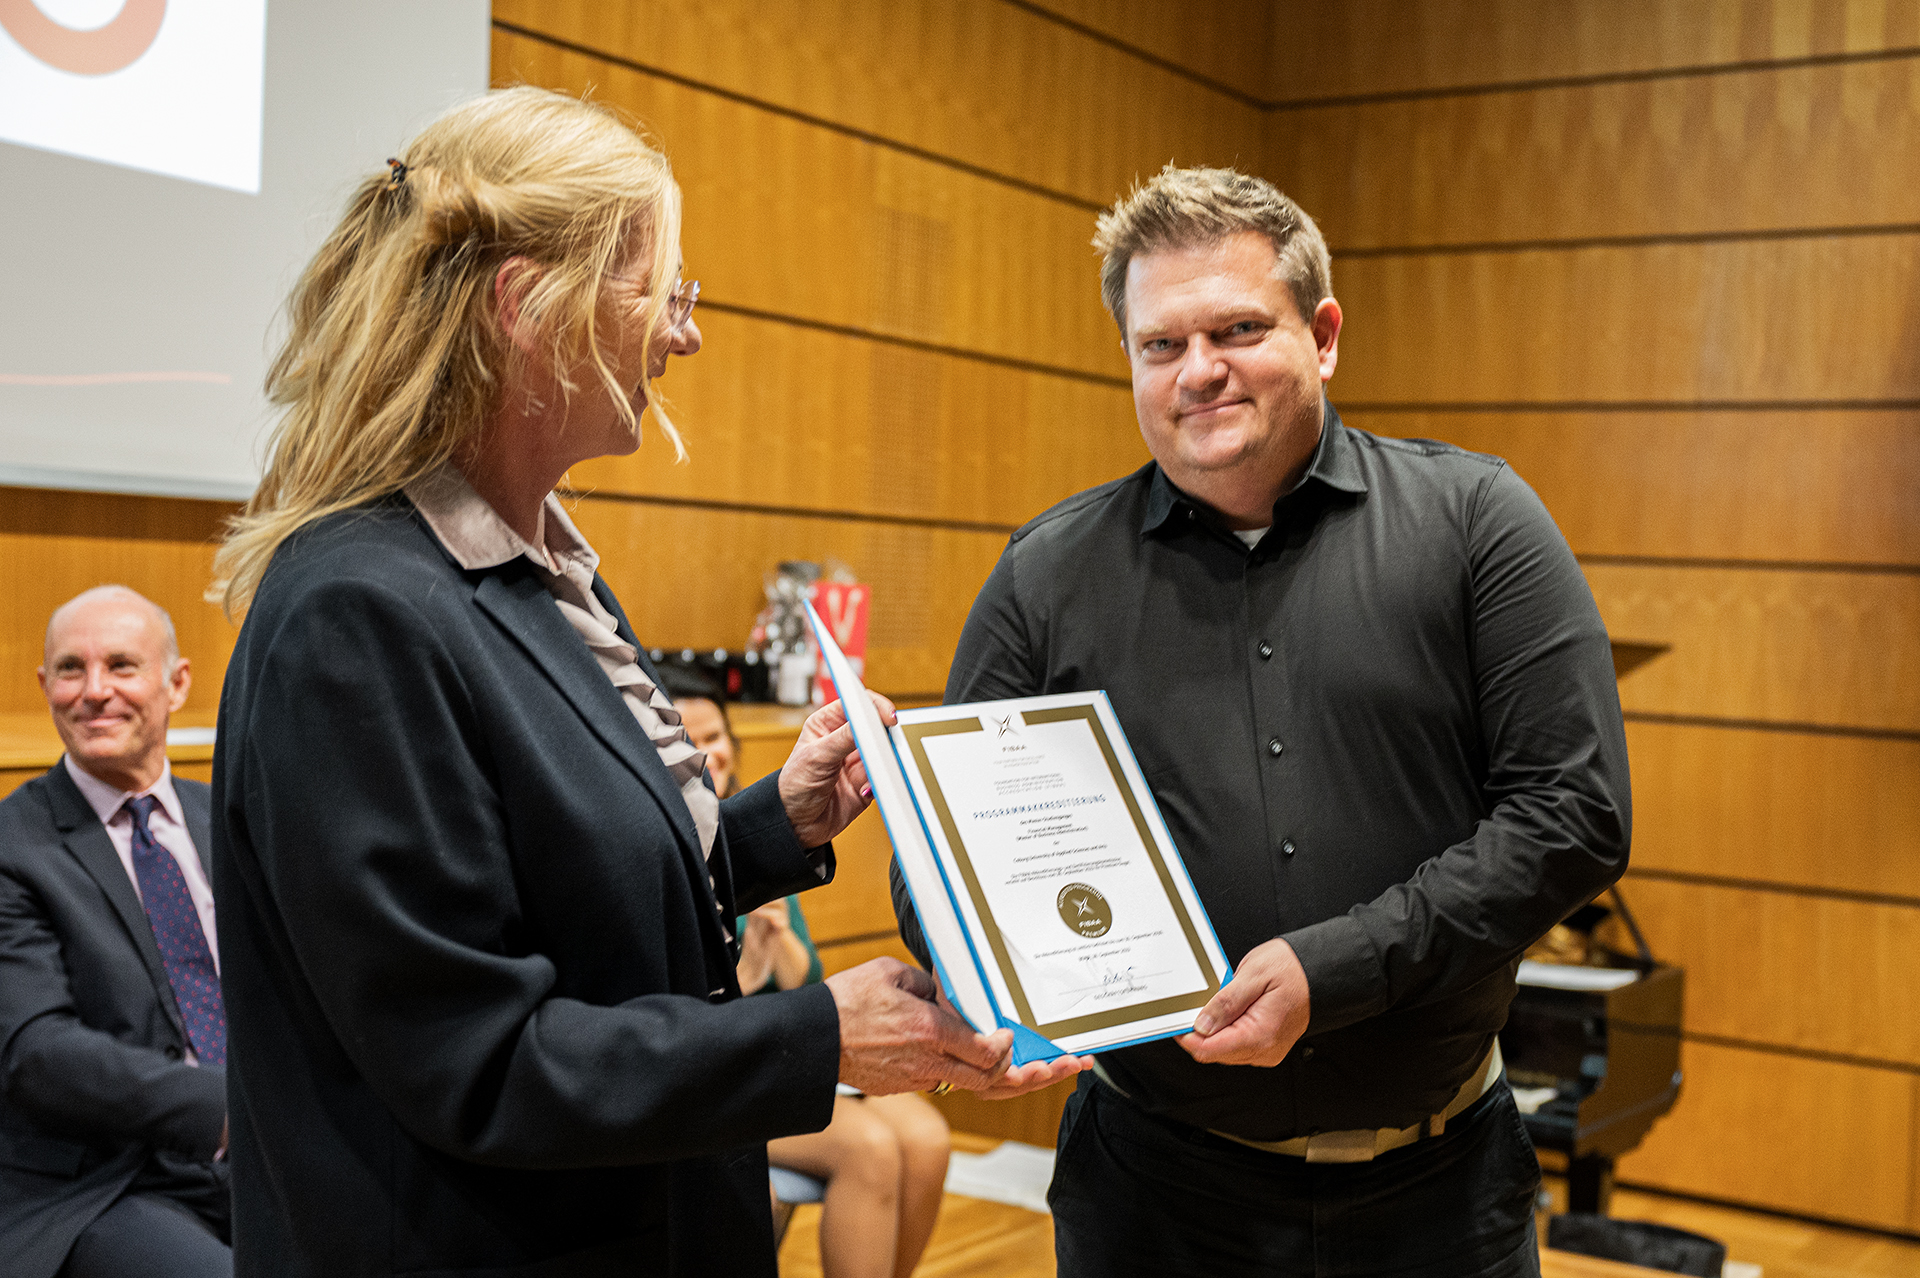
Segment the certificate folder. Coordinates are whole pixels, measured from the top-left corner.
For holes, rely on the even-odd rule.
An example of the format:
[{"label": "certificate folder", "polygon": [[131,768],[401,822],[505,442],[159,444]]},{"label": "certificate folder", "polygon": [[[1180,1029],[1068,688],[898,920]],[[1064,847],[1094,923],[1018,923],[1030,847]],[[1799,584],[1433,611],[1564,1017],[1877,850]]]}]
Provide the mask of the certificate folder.
[{"label": "certificate folder", "polygon": [[827,671],[843,704],[932,956],[936,978],[953,1006],[978,1030],[1012,1029],[1014,1063],[1101,1051],[1185,1033],[1232,971],[1105,693],[1097,691],[901,711],[890,733],[874,710],[854,669],[809,604],[808,613]]}]

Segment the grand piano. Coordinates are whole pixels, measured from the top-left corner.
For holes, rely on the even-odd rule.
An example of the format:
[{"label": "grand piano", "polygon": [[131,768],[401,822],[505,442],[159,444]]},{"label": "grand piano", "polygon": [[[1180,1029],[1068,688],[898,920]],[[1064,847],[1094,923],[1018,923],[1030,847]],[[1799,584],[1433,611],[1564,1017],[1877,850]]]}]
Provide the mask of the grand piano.
[{"label": "grand piano", "polygon": [[[1655,961],[1616,887],[1609,890],[1613,908],[1590,903],[1562,925],[1589,938],[1588,962],[1577,965],[1524,961],[1521,966],[1519,989],[1499,1040],[1527,1130],[1537,1148],[1566,1155],[1570,1211],[1606,1213],[1616,1158],[1636,1147],[1656,1120],[1674,1106],[1682,1081],[1679,1057],[1684,970]],[[1636,953],[1608,950],[1592,936],[1610,915],[1630,932]]]}]

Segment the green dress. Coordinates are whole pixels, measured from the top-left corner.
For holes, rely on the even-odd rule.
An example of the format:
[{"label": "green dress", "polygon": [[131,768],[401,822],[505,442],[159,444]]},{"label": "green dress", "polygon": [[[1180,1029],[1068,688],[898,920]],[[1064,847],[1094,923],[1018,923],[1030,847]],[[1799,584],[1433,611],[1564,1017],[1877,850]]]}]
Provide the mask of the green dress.
[{"label": "green dress", "polygon": [[[822,962],[808,930],[797,896],[789,896],[785,898],[790,928],[805,949],[809,957],[809,966],[803,984],[819,983],[824,977]],[[770,976],[766,984],[758,989],[743,992],[749,994],[775,992],[779,989],[776,980]],[[746,916],[736,917],[735,936],[743,938],[747,924]]]}]

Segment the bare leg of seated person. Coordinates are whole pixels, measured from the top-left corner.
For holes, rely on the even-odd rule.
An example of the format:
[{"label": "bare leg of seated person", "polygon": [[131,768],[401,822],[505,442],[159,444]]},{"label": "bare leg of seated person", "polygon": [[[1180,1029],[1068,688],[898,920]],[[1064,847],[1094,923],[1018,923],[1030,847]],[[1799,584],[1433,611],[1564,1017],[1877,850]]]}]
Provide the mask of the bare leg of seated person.
[{"label": "bare leg of seated person", "polygon": [[231,1249],[190,1211],[158,1195],[132,1194],[118,1200],[78,1237],[58,1278],[214,1278],[232,1278]]},{"label": "bare leg of seated person", "polygon": [[867,1098],[863,1103],[891,1127],[900,1146],[902,1162],[899,1223],[894,1278],[909,1278],[925,1249],[938,1219],[951,1149],[950,1130],[940,1111],[918,1094]]},{"label": "bare leg of seated person", "polygon": [[825,1131],[769,1142],[770,1162],[827,1180],[820,1226],[821,1264],[825,1278],[907,1278],[920,1258],[937,1218],[947,1158],[947,1129],[937,1110],[918,1097],[858,1098],[837,1097],[833,1119]]}]

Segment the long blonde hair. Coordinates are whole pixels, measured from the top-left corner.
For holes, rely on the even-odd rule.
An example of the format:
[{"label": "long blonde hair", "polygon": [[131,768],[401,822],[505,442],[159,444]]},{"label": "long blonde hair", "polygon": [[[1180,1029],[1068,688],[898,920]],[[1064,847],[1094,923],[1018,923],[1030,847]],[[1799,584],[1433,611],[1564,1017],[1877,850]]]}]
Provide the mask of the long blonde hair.
[{"label": "long blonde hair", "polygon": [[[414,139],[396,165],[360,183],[343,218],[308,267],[288,302],[289,334],[267,375],[267,393],[287,410],[270,437],[264,478],[217,551],[209,597],[235,618],[244,615],[275,551],[287,537],[314,520],[396,492],[441,464],[480,432],[500,387],[500,360],[521,357],[500,331],[493,283],[507,258],[522,255],[537,267],[518,312],[560,375],[590,365],[637,434],[639,425],[601,347],[606,284],[633,254],[651,258],[646,331],[658,333],[665,321],[679,241],[680,195],[666,158],[604,107],[524,85],[492,92],[446,113]],[[670,422],[655,408],[655,420],[683,458],[684,447]],[[655,402],[650,379],[640,387]]]}]

